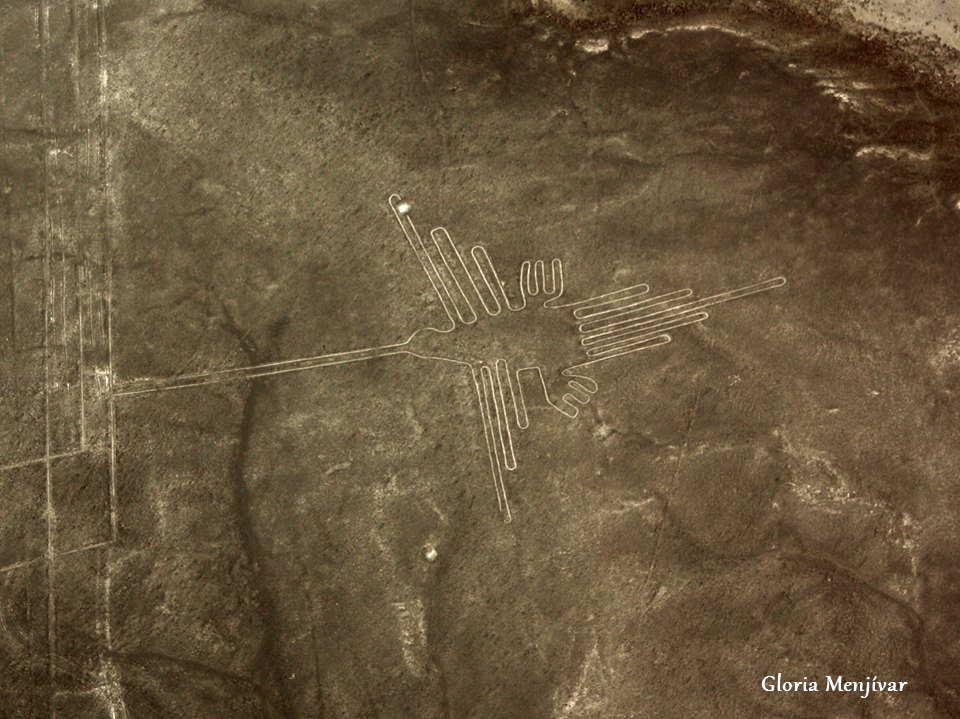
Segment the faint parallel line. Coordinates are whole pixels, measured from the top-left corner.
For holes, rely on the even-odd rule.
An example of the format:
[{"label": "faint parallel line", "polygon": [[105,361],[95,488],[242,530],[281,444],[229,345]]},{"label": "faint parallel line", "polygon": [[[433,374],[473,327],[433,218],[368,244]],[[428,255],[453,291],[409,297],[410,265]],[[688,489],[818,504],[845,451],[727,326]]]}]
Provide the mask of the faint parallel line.
[{"label": "faint parallel line", "polygon": [[49,455],[42,457],[4,465],[0,465],[0,472],[40,464],[42,464],[65,458],[74,457],[85,453],[85,450],[72,450],[67,452]]}]

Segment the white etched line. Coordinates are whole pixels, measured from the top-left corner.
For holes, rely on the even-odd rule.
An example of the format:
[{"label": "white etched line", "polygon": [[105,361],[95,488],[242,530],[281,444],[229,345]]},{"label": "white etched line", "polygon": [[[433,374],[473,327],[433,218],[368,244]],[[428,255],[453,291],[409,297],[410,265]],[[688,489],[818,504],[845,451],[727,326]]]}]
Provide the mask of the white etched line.
[{"label": "white etched line", "polygon": [[508,470],[516,469],[516,463],[513,451],[508,422],[502,403],[502,395],[489,366],[484,365],[481,369],[481,373],[485,388],[488,388],[492,406],[492,413],[496,420],[495,425],[496,429],[495,438],[499,439],[497,445],[499,458],[503,467]]},{"label": "white etched line", "polygon": [[591,319],[620,312],[630,307],[635,306],[644,302],[643,298],[648,294],[649,290],[645,284],[642,290],[638,288],[637,292],[610,299],[598,305],[578,308],[573,311],[575,318],[582,320],[587,319]]},{"label": "white etched line", "polygon": [[709,314],[705,312],[696,312],[689,314],[641,323],[624,329],[619,332],[598,337],[588,341],[584,340],[580,343],[586,348],[588,357],[596,350],[600,350],[620,344],[627,340],[643,339],[657,335],[669,330],[701,322],[709,318]]},{"label": "white etched line", "polygon": [[533,283],[531,278],[532,272],[532,267],[530,261],[523,261],[520,268],[519,289],[522,300],[522,305],[517,309],[522,309],[526,307],[527,297],[531,296],[536,294],[536,288]]},{"label": "white etched line", "polygon": [[504,522],[508,523],[512,521],[512,516],[507,498],[501,470],[501,465],[497,451],[495,435],[491,416],[490,399],[490,393],[486,382],[482,376],[478,379],[477,370],[473,370],[473,378],[480,405],[485,434],[498,507]]},{"label": "white etched line", "polygon": [[486,398],[486,386],[481,390],[482,378],[478,378],[478,370],[472,369],[472,376],[479,404],[484,434],[488,451],[488,455],[497,498],[499,511],[503,512],[503,504],[501,499],[498,475],[499,462],[496,456],[488,414]]},{"label": "white etched line", "polygon": [[83,253],[81,253],[80,262],[77,266],[77,296],[79,347],[78,370],[79,378],[80,410],[80,451],[86,449],[86,434],[85,411],[86,400],[85,393],[85,365],[84,352],[85,340],[84,335],[83,288],[86,278]]},{"label": "white etched line", "polygon": [[409,341],[403,343],[287,360],[270,362],[257,365],[163,379],[130,382],[119,386],[112,396],[121,397],[202,386],[215,383],[248,380],[272,375],[338,365],[401,354]]},{"label": "white etched line", "polygon": [[[436,228],[429,233],[444,267],[452,283],[459,293],[458,300],[453,302],[455,310],[461,322],[465,324],[474,324],[478,318],[472,303],[447,255],[449,251],[445,247],[453,248],[454,256],[459,262],[459,266],[472,285],[473,282],[460,254],[453,244],[448,232],[445,228]],[[461,311],[461,302],[465,311]],[[473,288],[476,293],[476,285]]]},{"label": "white etched line", "polygon": [[509,300],[504,291],[503,286],[485,248],[478,245],[471,248],[471,256],[484,283],[497,306],[494,312],[485,306],[490,316],[498,316],[502,310],[501,297],[504,303],[509,309]]},{"label": "white etched line", "polygon": [[[603,327],[614,324],[618,318],[647,313],[652,307],[670,304],[677,299],[683,299],[692,295],[692,290],[685,289],[650,298],[642,299],[615,307],[592,313],[587,320],[582,322],[579,326],[582,330],[591,332]],[[583,315],[577,318],[582,319],[587,316]]]},{"label": "white etched line", "polygon": [[537,293],[544,292],[542,293],[547,294],[547,286],[545,264],[543,260],[537,260],[534,264],[534,280],[537,287]]},{"label": "white etched line", "polygon": [[[86,280],[85,267],[86,255],[83,241],[77,240],[75,268],[76,276],[76,295],[78,326],[78,380],[80,401],[79,406],[80,441],[79,448],[82,452],[86,448],[84,358],[85,339],[84,335],[85,327],[83,306],[84,302],[84,288]],[[74,98],[79,100],[80,96],[80,46],[78,29],[79,13],[76,0],[71,0],[71,14],[73,18],[71,35],[72,39],[71,75]],[[73,171],[78,178],[84,175],[82,159],[84,148],[82,139],[78,144],[79,150],[73,158]],[[78,203],[74,203],[74,209],[72,222],[77,231],[82,227]],[[80,129],[77,123],[77,117],[74,113],[73,130],[80,137]]]},{"label": "white etched line", "polygon": [[668,310],[662,311],[654,311],[622,321],[616,322],[588,333],[582,333],[580,344],[585,347],[600,343],[613,336],[622,334],[646,327],[652,327],[658,323],[681,317],[689,316],[697,313],[697,308],[690,308],[683,311],[672,312]]},{"label": "white etched line", "polygon": [[[96,54],[99,83],[97,96],[98,158],[102,210],[101,220],[102,242],[101,260],[105,277],[106,302],[101,311],[101,322],[96,323],[100,328],[101,337],[106,343],[107,374],[110,392],[106,399],[108,414],[110,538],[116,542],[119,533],[117,483],[117,443],[116,406],[113,388],[115,377],[113,346],[113,257],[109,229],[110,199],[107,149],[108,125],[107,101],[108,95],[106,53],[106,2],[96,2],[94,6],[96,25]],[[99,655],[99,680],[105,688],[103,693],[110,719],[127,719],[128,715],[117,670],[110,656],[113,650],[112,633],[111,561],[113,548],[107,546],[103,566],[103,578],[101,583],[103,640]],[[77,38],[77,68],[79,69],[79,38]],[[75,17],[80,4],[74,3]],[[95,308],[91,302],[91,314]]]},{"label": "white etched line", "polygon": [[578,375],[571,372],[567,369],[561,373],[563,377],[567,378],[569,386],[576,386],[583,391],[590,395],[595,394],[598,390],[598,385],[592,378],[582,375]]},{"label": "white etched line", "polygon": [[558,288],[562,286],[562,263],[558,258],[554,258],[551,262],[548,272],[546,264],[542,261],[538,261],[537,268],[541,290],[541,292],[549,298],[548,302],[555,298],[558,294]]},{"label": "white etched line", "polygon": [[4,465],[0,466],[0,472],[10,470],[26,467],[34,465],[44,464],[50,461],[77,456],[85,452],[82,450],[73,450],[67,452],[49,455],[42,457]]},{"label": "white etched line", "polygon": [[449,294],[437,269],[427,251],[424,243],[409,215],[410,207],[398,194],[390,195],[389,203],[399,224],[408,242],[413,249],[440,301],[444,311],[451,323],[452,327],[456,325],[448,303]]},{"label": "white etched line", "polygon": [[[517,465],[511,429],[510,413],[508,413],[506,396],[510,395],[514,417],[516,417],[516,408],[513,391],[509,383],[509,375],[505,361],[501,359],[495,363],[496,386],[497,392],[495,398],[498,408],[498,416],[502,416],[503,425],[506,437],[504,444],[505,450],[505,466],[512,471],[516,469]],[[506,374],[505,380],[508,384],[508,392],[504,391],[503,381]],[[500,367],[501,363],[503,367],[502,373]]]},{"label": "white etched line", "polygon": [[508,415],[515,417],[517,428],[526,429],[528,425],[528,420],[521,383],[515,373],[510,371],[508,363],[502,358],[496,361],[495,365],[498,377],[498,381],[505,385],[507,389],[505,393],[509,406]]},{"label": "white etched line", "polygon": [[601,319],[592,319],[578,324],[578,331],[584,334],[592,334],[601,333],[607,329],[623,325],[640,318],[648,316],[654,308],[673,305],[677,301],[692,296],[693,292],[689,289],[685,289],[668,293],[640,301],[612,310]]},{"label": "white etched line", "polygon": [[600,362],[619,357],[636,352],[661,346],[670,343],[672,338],[668,335],[661,335],[654,338],[643,340],[631,345],[614,349],[567,368],[569,370],[573,370],[596,364]]},{"label": "white etched line", "polygon": [[495,399],[495,389],[489,367],[482,365],[480,371],[487,411],[490,423],[496,459],[499,467],[505,468],[505,454],[500,416]]},{"label": "white etched line", "polygon": [[[60,257],[60,267],[61,271],[59,280],[61,288],[60,299],[61,329],[61,339],[63,347],[62,353],[63,357],[63,369],[67,367],[69,359],[68,333],[67,300],[66,296],[68,284],[67,279],[67,261],[64,248],[61,246]],[[63,231],[61,213],[61,232]],[[59,202],[59,190],[58,192],[58,204]]]},{"label": "white etched line", "polygon": [[[49,135],[51,124],[51,102],[47,93],[49,33],[49,8],[46,0],[39,0],[39,30],[41,73],[40,92],[43,135],[43,159],[42,163],[43,181],[43,289],[44,305],[43,310],[44,332],[43,342],[44,366],[44,446],[46,531],[47,615],[47,666],[48,680],[52,689],[56,678],[56,573],[54,561],[55,516],[53,502],[53,480],[50,457],[53,453],[52,448],[50,405],[51,326],[55,312],[55,297],[52,285],[51,253],[50,238],[52,227],[50,208],[50,193],[51,175],[50,160],[52,145]],[[55,707],[51,704],[49,709],[52,718]]]},{"label": "white etched line", "polygon": [[680,313],[685,313],[698,310],[773,289],[784,285],[786,281],[784,277],[778,277],[769,280],[707,297],[650,313],[644,317],[649,318]]},{"label": "white etched line", "polygon": [[80,553],[109,547],[115,545],[115,540],[112,539],[86,545],[61,552],[56,553],[55,557],[59,558],[74,555]]},{"label": "white etched line", "polygon": [[[432,245],[425,242],[425,251],[431,262],[431,266],[435,269],[440,285],[445,293],[448,301],[460,323],[467,325],[476,322],[476,316],[468,299],[463,292],[458,279],[452,270],[435,237],[431,234]],[[439,257],[434,260],[434,253]]]},{"label": "white etched line", "polygon": [[568,385],[570,391],[568,395],[574,398],[582,404],[588,403],[590,399],[590,393],[586,392],[585,388],[577,382],[569,382]]},{"label": "white etched line", "polygon": [[571,390],[571,392],[576,394],[581,397],[583,397],[586,403],[596,391],[596,386],[593,382],[593,389],[586,386],[581,382],[576,379],[572,379],[568,382],[568,386]]},{"label": "white etched line", "polygon": [[[69,556],[88,551],[105,548],[114,545],[111,539],[106,541],[88,545],[61,552],[56,552],[52,555],[54,559],[58,559]],[[0,567],[0,574],[14,571],[42,563],[47,562],[49,558],[47,554]]]},{"label": "white etched line", "polygon": [[47,557],[45,556],[35,558],[7,565],[0,567],[0,574],[11,572],[36,565],[47,561]]},{"label": "white etched line", "polygon": [[640,283],[636,285],[630,286],[582,300],[570,302],[554,306],[557,308],[575,308],[581,310],[588,310],[592,308],[597,308],[609,303],[615,302],[627,295],[631,296],[639,296],[645,294],[649,291],[649,285]]},{"label": "white etched line", "polygon": [[[483,246],[477,245],[470,250],[478,267],[485,274],[484,278],[488,285],[496,284],[498,299],[502,299],[508,310],[516,312],[525,309],[527,305],[526,294],[523,290],[524,284],[524,266],[521,265],[518,287],[521,298],[521,303],[515,306],[512,302],[506,288],[506,284],[500,277],[486,250]],[[487,276],[486,272],[492,277],[492,283]]]},{"label": "white etched line", "polygon": [[567,392],[562,397],[562,401],[568,405],[573,410],[575,414],[579,414],[579,407],[585,405],[589,402],[589,396],[585,396],[572,392]]},{"label": "white etched line", "polygon": [[602,312],[606,309],[614,308],[620,303],[646,295],[649,291],[649,286],[645,284],[640,284],[606,293],[585,300],[553,306],[557,308],[573,308],[573,314],[577,319],[589,318],[593,313]]},{"label": "white etched line", "polygon": [[[443,246],[447,248],[441,251],[441,255],[456,280],[456,273],[447,260],[447,255],[451,254],[456,258],[456,262],[476,296],[488,314],[496,314],[499,310],[499,303],[495,311],[491,309],[479,288],[467,263],[459,249],[455,244],[446,228],[438,227],[430,233],[438,247]],[[457,279],[458,288],[466,297],[467,293]],[[475,312],[473,322],[478,318]],[[473,310],[472,304],[468,301]],[[495,297],[491,298],[496,301]]]},{"label": "white etched line", "polygon": [[[522,264],[521,269],[522,276],[525,275],[525,282],[526,294],[529,296],[535,296],[539,294],[540,288],[540,283],[536,266],[527,261]],[[542,260],[537,262],[542,268]]]},{"label": "white etched line", "polygon": [[550,298],[544,302],[544,307],[554,308],[553,302],[561,297],[564,291],[563,272],[563,265],[561,259],[555,257],[551,262],[551,278],[550,289],[545,292]]}]

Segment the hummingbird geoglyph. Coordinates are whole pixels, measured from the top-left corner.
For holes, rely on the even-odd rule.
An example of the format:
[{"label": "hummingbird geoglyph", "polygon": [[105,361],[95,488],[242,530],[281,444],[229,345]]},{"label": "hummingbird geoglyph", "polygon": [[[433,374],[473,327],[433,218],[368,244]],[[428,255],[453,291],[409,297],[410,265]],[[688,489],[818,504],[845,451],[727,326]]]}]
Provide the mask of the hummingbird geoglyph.
[{"label": "hummingbird geoglyph", "polygon": [[431,361],[453,362],[470,371],[475,389],[499,512],[506,523],[513,519],[505,479],[518,468],[516,445],[518,434],[529,426],[532,409],[548,409],[574,419],[599,390],[591,370],[596,364],[668,344],[677,329],[706,321],[710,307],[783,286],[787,280],[778,277],[698,299],[689,288],[652,296],[648,285],[638,284],[582,300],[567,301],[564,294],[564,268],[560,258],[527,260],[510,276],[500,273],[482,244],[462,253],[445,227],[436,227],[424,238],[412,220],[412,205],[393,193],[387,202],[438,300],[445,320],[442,325],[419,328],[401,343],[163,379],[136,380],[113,390],[119,396],[197,386],[217,382],[254,378],[403,354]]}]

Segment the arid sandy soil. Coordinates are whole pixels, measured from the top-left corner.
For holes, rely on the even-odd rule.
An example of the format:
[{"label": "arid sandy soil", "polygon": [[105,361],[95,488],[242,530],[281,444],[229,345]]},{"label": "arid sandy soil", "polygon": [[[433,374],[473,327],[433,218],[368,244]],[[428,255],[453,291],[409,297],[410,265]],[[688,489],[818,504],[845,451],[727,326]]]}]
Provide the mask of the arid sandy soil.
[{"label": "arid sandy soil", "polygon": [[[77,718],[540,717],[951,717],[960,714],[960,481],[960,285],[959,109],[879,62],[861,41],[798,19],[696,11],[578,27],[516,4],[448,0],[205,4],[141,0],[94,6],[0,6],[0,209],[4,210],[0,309],[0,702],[5,716]],[[589,367],[598,389],[574,420],[531,403],[529,428],[513,436],[518,468],[504,474],[515,521],[501,522],[475,383],[466,367],[402,354],[243,379],[229,370],[396,343],[444,320],[441,304],[386,201],[399,191],[423,230],[442,224],[461,249],[483,244],[515,296],[521,262],[561,258],[570,302],[646,282],[654,295],[690,287],[701,297],[783,275],[786,286],[712,308],[706,322],[673,330],[671,343]],[[839,674],[910,682],[903,694],[764,693],[761,678],[780,672],[789,679]],[[508,356],[544,328],[517,321],[495,339],[492,356]],[[171,389],[170,378],[198,373],[219,380]],[[575,326],[557,340],[577,346]]]}]

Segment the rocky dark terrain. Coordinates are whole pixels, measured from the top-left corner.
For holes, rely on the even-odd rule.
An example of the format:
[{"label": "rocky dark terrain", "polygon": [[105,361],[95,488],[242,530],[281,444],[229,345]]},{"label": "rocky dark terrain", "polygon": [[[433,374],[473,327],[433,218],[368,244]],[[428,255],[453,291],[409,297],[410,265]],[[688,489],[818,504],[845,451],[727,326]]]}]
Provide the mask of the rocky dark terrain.
[{"label": "rocky dark terrain", "polygon": [[[661,12],[599,7],[582,23],[540,4],[448,0],[36,3],[0,4],[0,279],[0,716],[27,719],[441,718],[960,717],[960,283],[960,109],[927,76],[878,59],[876,44],[800,16],[679,6]],[[570,301],[646,282],[654,295],[690,287],[702,297],[781,275],[787,285],[715,308],[708,321],[672,331],[672,343],[589,367],[597,391],[574,419],[532,404],[529,429],[514,437],[518,468],[504,476],[515,519],[501,522],[476,386],[467,368],[404,354],[254,377],[243,368],[393,344],[444,320],[441,304],[386,201],[400,192],[423,230],[442,224],[461,249],[483,244],[510,287],[522,262],[561,258]],[[904,693],[763,692],[761,678],[779,673],[789,680],[837,675],[907,681]],[[506,356],[540,328],[518,325],[496,341]],[[173,378],[199,374],[212,380],[177,389]]]}]

